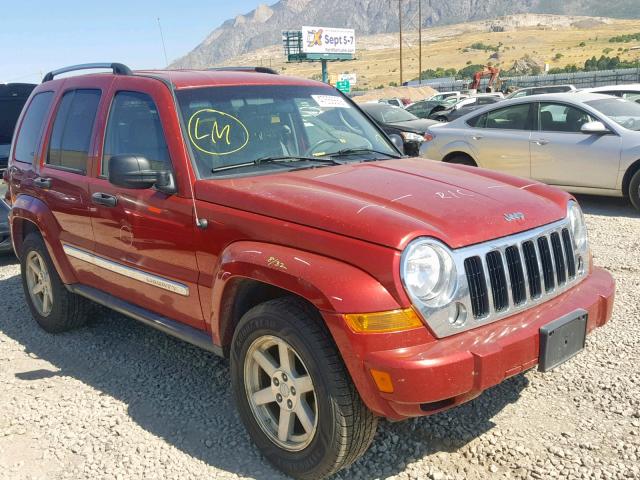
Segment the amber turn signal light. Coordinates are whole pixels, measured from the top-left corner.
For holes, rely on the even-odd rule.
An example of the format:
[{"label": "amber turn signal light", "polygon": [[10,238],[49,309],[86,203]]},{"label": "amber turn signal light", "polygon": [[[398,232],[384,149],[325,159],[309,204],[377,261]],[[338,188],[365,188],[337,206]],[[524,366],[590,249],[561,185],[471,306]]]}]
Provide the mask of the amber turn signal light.
[{"label": "amber turn signal light", "polygon": [[379,391],[385,393],[393,393],[394,391],[393,382],[392,384],[391,376],[386,372],[373,369],[369,369]]},{"label": "amber turn signal light", "polygon": [[346,322],[353,331],[359,333],[383,333],[407,330],[418,328],[424,325],[413,309],[409,308],[383,312],[355,314],[347,314],[343,315]]}]

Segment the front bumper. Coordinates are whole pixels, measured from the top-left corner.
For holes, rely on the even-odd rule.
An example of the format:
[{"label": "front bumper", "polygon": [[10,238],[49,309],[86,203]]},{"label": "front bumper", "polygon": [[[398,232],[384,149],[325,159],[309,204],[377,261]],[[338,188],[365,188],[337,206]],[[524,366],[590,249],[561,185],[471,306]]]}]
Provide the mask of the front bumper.
[{"label": "front bumper", "polygon": [[[438,340],[418,329],[409,334],[355,334],[348,329],[339,315],[325,314],[325,318],[363,400],[376,414],[395,420],[434,413],[460,404],[477,397],[480,393],[510,377],[537,365],[539,353],[539,330],[543,325],[581,308],[588,312],[587,333],[603,325],[611,318],[616,284],[610,274],[602,269],[596,268],[580,284],[547,302],[489,325]],[[393,394],[379,392],[370,374],[370,368],[390,373],[394,386]]]}]

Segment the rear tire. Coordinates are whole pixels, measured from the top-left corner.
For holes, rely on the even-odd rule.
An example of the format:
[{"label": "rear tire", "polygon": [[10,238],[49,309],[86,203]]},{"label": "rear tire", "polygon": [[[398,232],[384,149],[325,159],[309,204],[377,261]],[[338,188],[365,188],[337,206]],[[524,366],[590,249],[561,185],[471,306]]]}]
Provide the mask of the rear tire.
[{"label": "rear tire", "polygon": [[477,167],[477,165],[474,160],[467,156],[462,154],[457,154],[446,160],[446,163],[456,164]]},{"label": "rear tire", "polygon": [[638,210],[640,210],[640,170],[636,171],[631,180],[629,186],[629,198],[633,206]]},{"label": "rear tire", "polygon": [[377,419],[363,403],[319,314],[303,301],[292,296],[269,301],[255,307],[243,316],[234,334],[231,352],[231,373],[236,403],[241,417],[251,437],[265,457],[278,469],[297,479],[322,479],[351,464],[366,451],[376,433]]},{"label": "rear tire", "polygon": [[62,282],[52,262],[40,233],[30,233],[23,242],[20,259],[22,283],[26,300],[32,315],[41,328],[49,333],[60,333],[77,328],[85,324],[92,304],[87,300],[68,291]]}]

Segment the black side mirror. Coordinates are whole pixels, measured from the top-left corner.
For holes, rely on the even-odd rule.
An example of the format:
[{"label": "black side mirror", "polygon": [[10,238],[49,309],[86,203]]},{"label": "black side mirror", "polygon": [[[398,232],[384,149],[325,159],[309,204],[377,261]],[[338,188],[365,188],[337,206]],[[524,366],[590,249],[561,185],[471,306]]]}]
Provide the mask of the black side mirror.
[{"label": "black side mirror", "polygon": [[404,155],[404,142],[403,138],[399,135],[395,134],[390,134],[389,137],[391,141],[398,150]]},{"label": "black side mirror", "polygon": [[148,159],[139,155],[114,155],[109,161],[109,182],[117,186],[132,189],[147,189],[155,187],[159,190],[169,194],[175,193],[175,184],[172,173],[167,171],[157,171],[151,169],[151,165]]}]

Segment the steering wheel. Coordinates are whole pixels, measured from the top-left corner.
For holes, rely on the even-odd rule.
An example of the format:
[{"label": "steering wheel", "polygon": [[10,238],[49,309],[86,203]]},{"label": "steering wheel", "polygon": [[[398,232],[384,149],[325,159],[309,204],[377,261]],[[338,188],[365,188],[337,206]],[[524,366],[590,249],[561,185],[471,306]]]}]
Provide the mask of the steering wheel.
[{"label": "steering wheel", "polygon": [[638,120],[637,120],[633,118],[629,118],[625,123],[624,121],[624,127],[628,128],[629,129],[634,130],[639,126],[638,123],[639,123]]},{"label": "steering wheel", "polygon": [[334,139],[326,139],[326,138],[320,140],[314,144],[305,152],[305,156],[311,156],[319,152],[316,151],[318,150],[320,146],[327,144],[339,144],[340,142]]}]

